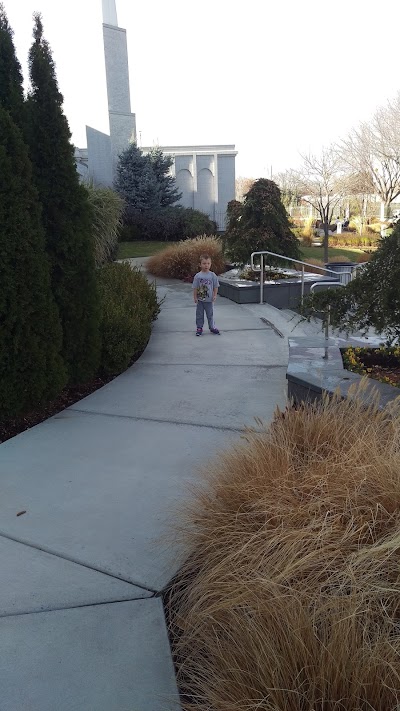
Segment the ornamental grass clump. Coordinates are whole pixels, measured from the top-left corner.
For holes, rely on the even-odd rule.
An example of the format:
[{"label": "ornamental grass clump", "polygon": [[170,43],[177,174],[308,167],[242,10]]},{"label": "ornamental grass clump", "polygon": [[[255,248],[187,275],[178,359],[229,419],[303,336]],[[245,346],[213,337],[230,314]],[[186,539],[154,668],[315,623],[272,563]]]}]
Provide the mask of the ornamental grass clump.
[{"label": "ornamental grass clump", "polygon": [[398,402],[390,412],[380,412],[375,402],[365,407],[353,392],[354,398],[343,401],[338,399],[277,413],[271,427],[245,434],[244,440],[209,465],[184,514],[180,536],[187,553],[187,561],[167,593],[167,608],[178,679],[185,711],[396,711],[400,705],[400,420]]},{"label": "ornamental grass clump", "polygon": [[174,244],[152,256],[147,263],[147,269],[152,275],[160,277],[181,279],[195,274],[199,271],[200,255],[207,254],[211,257],[212,263],[211,270],[218,274],[222,273],[225,269],[225,261],[222,250],[222,244],[220,239],[215,236],[208,236],[204,235],[192,239],[188,239]]}]

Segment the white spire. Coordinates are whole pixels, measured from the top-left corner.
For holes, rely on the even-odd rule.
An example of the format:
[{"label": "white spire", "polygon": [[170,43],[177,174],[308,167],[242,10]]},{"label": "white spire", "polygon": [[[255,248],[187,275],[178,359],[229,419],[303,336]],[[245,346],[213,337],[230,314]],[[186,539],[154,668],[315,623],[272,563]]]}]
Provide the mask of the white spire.
[{"label": "white spire", "polygon": [[103,14],[103,24],[106,24],[118,27],[117,13],[116,8],[116,4],[115,0],[102,0]]}]

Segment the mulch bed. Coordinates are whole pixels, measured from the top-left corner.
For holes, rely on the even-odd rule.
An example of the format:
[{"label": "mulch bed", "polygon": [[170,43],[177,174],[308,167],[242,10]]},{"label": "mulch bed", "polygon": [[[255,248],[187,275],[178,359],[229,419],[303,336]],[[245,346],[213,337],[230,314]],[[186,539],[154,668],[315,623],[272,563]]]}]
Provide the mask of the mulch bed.
[{"label": "mulch bed", "polygon": [[[0,422],[0,444],[23,432],[57,414],[86,397],[113,380],[119,373],[111,376],[97,377],[93,380],[82,385],[70,387],[63,390],[56,400],[50,403],[40,405],[34,410],[20,417],[11,419],[6,422]],[[143,349],[140,353],[136,354],[132,359],[128,367],[135,363],[145,350]]]}]

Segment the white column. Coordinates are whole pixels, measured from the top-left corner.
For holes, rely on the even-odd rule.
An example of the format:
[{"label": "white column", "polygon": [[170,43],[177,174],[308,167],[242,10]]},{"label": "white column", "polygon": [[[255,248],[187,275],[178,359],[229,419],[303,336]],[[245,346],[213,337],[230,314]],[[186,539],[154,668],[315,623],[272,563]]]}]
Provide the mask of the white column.
[{"label": "white column", "polygon": [[197,175],[197,158],[196,153],[192,153],[193,169],[193,189],[194,193],[193,198],[193,206],[195,210],[197,207],[197,198],[196,200],[198,186]]}]

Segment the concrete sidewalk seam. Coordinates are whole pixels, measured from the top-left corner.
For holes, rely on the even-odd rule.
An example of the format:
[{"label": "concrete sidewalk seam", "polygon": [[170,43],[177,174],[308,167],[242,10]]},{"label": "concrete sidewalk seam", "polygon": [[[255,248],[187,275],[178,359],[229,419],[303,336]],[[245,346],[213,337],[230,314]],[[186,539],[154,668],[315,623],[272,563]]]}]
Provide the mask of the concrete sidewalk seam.
[{"label": "concrete sidewalk seam", "polygon": [[[138,422],[152,422],[162,424],[167,424],[181,426],[195,427],[221,431],[229,431],[243,433],[246,431],[247,427],[236,428],[202,424],[202,423],[173,420],[154,418],[146,418],[137,416],[133,416],[121,414],[103,412],[99,412],[91,410],[84,410],[71,407],[67,411],[74,412],[86,415],[126,419]],[[56,419],[57,415],[53,417]]]},{"label": "concrete sidewalk seam", "polygon": [[[267,370],[272,369],[283,369],[286,371],[288,365],[276,364],[265,365],[255,364],[236,364],[232,365],[220,364],[213,364],[207,363],[207,367],[214,368],[225,368],[229,367],[238,368],[254,368]],[[204,363],[197,363],[191,362],[187,363],[175,362],[174,363],[168,362],[167,363],[161,362],[145,362],[144,360],[139,362],[141,366],[152,367],[156,366],[177,367],[204,367]],[[136,365],[135,363],[132,367],[133,369]],[[73,409],[73,405],[71,407],[67,409]]]},{"label": "concrete sidewalk seam", "polygon": [[130,580],[106,570],[92,565],[76,558],[68,556],[49,547],[31,542],[26,539],[20,538],[9,534],[2,530],[0,530],[0,537],[7,539],[31,548],[37,550],[44,552],[57,558],[62,559],[75,564],[81,567],[100,573],[116,580],[119,580],[128,584],[155,595],[157,590],[147,587],[140,583]]},{"label": "concrete sidewalk seam", "polygon": [[66,610],[70,610],[88,608],[98,607],[102,605],[108,605],[119,604],[125,602],[133,602],[147,600],[154,600],[156,596],[154,595],[151,597],[141,597],[104,600],[100,602],[84,603],[86,604],[57,607],[53,607],[40,610],[35,610],[23,612],[14,612],[3,614],[0,613],[0,620],[8,618],[27,616],[54,612],[58,612]]}]

